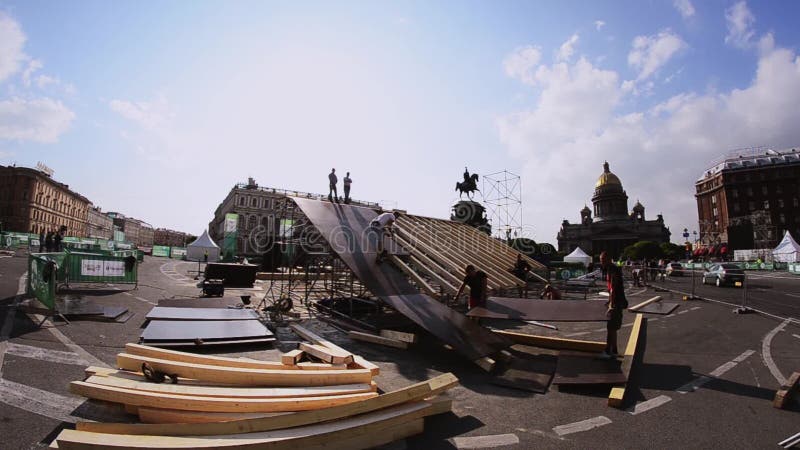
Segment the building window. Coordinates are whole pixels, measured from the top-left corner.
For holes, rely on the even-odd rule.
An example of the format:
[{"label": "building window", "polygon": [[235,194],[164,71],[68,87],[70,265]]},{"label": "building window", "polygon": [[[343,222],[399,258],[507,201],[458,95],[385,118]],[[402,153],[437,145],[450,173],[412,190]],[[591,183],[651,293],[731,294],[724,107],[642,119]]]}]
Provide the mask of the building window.
[{"label": "building window", "polygon": [[776,193],[778,194],[782,194],[782,189],[781,185],[777,185],[776,188]]},{"label": "building window", "polygon": [[763,203],[763,209],[768,210],[770,206],[769,205],[769,201],[767,200],[766,199]]},{"label": "building window", "polygon": [[800,207],[800,200],[796,197],[794,197],[793,200],[793,206],[796,207]]},{"label": "building window", "polygon": [[711,201],[712,199],[712,204],[716,204],[717,200],[716,202],[716,196],[712,196]]},{"label": "building window", "polygon": [[762,185],[762,194],[764,195],[768,195],[768,187],[766,185]]},{"label": "building window", "polygon": [[243,198],[245,197],[240,197],[239,200],[239,206],[244,206],[245,199]]},{"label": "building window", "polygon": [[784,203],[783,199],[778,199],[778,207],[780,208],[784,208]]},{"label": "building window", "polygon": [[785,224],[786,223],[786,219],[784,214],[782,212],[779,216],[779,220],[781,224]]},{"label": "building window", "polygon": [[715,218],[718,215],[718,211],[716,207],[715,206],[712,210],[712,214]]}]

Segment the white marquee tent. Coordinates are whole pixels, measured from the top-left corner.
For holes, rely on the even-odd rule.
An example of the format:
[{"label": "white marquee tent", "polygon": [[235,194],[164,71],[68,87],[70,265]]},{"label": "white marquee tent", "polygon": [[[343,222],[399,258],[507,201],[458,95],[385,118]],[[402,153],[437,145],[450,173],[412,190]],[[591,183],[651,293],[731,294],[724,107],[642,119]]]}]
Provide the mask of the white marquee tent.
[{"label": "white marquee tent", "polygon": [[568,255],[564,257],[564,262],[574,262],[583,263],[586,267],[591,263],[592,259],[589,255],[584,252],[579,246],[573,252]]},{"label": "white marquee tent", "polygon": [[206,250],[208,253],[208,262],[214,262],[219,261],[220,249],[208,235],[207,231],[204,231],[203,234],[187,246],[187,250],[186,259],[192,261],[203,261]]},{"label": "white marquee tent", "polygon": [[780,262],[800,262],[800,246],[792,237],[788,230],[787,230],[782,240],[773,251],[773,261]]}]

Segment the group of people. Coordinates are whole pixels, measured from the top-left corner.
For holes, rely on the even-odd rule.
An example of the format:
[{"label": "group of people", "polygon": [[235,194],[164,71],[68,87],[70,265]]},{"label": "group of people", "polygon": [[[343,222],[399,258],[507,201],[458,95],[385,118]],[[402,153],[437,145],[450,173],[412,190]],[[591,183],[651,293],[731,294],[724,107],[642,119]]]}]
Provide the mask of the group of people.
[{"label": "group of people", "polygon": [[63,236],[60,231],[50,231],[46,233],[42,231],[39,236],[39,252],[58,252],[62,251],[62,246]]},{"label": "group of people", "polygon": [[[328,197],[329,201],[333,202],[334,200],[338,203],[340,202],[337,189],[338,179],[335,168],[332,168],[332,172],[328,175],[329,179],[329,192]],[[350,177],[350,172],[347,172],[345,177],[343,181],[344,189],[344,203],[349,204],[351,200],[350,197],[350,192],[352,181]]]}]

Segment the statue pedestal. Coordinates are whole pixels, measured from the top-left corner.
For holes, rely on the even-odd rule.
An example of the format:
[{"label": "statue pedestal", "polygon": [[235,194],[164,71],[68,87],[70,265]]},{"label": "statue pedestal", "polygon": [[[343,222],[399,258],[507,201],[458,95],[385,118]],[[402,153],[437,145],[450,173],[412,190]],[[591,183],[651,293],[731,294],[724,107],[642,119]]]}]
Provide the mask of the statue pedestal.
[{"label": "statue pedestal", "polygon": [[491,235],[491,226],[489,225],[485,215],[485,209],[480,203],[473,201],[464,201],[462,200],[455,204],[452,208],[451,220],[463,223],[479,229]]}]

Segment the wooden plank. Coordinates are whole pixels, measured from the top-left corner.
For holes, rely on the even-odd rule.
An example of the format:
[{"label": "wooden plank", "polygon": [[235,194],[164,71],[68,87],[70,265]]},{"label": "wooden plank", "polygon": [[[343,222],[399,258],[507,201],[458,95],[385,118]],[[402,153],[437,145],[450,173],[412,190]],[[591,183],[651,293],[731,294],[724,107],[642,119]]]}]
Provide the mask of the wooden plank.
[{"label": "wooden plank", "polygon": [[[335,421],[265,432],[215,436],[186,437],[110,434],[71,430],[63,430],[56,438],[59,448],[68,450],[109,449],[134,449],[138,448],[161,449],[184,448],[220,448],[285,450],[292,449],[323,448],[345,448],[336,443],[356,438],[380,434],[440,411],[436,406],[428,402],[409,403],[370,413]],[[208,426],[220,424],[192,424],[200,426]]]},{"label": "wooden plank", "polygon": [[651,298],[636,305],[632,306],[627,309],[630,311],[634,311],[634,312],[652,303],[661,301],[662,297],[660,296],[656,296]]},{"label": "wooden plank", "polygon": [[375,390],[372,383],[331,386],[268,388],[199,386],[165,383],[155,383],[116,377],[92,376],[85,380],[85,382],[98,385],[177,395],[201,396],[227,398],[279,398],[316,397],[332,395],[340,395],[371,392]]},{"label": "wooden plank", "polygon": [[618,408],[623,406],[626,389],[630,382],[630,376],[635,360],[640,357],[644,350],[644,343],[646,331],[647,320],[641,313],[636,315],[629,339],[623,356],[622,371],[626,378],[627,382],[622,386],[612,388],[608,398],[608,405]]},{"label": "wooden plank", "polygon": [[77,422],[77,430],[124,434],[190,436],[210,436],[244,432],[248,433],[282,429],[341,419],[347,417],[368,413],[410,402],[416,402],[439,394],[457,385],[459,380],[450,372],[422,382],[356,403],[311,411],[306,411],[287,415],[263,418],[241,420],[212,424],[188,424],[179,426],[152,424],[122,424],[87,422]]},{"label": "wooden plank", "polygon": [[777,391],[773,401],[773,406],[776,408],[783,409],[788,405],[792,398],[794,398],[800,390],[800,371],[793,373],[788,379],[785,385],[784,385]]},{"label": "wooden plank", "polygon": [[399,258],[395,255],[389,255],[389,260],[410,278],[411,278],[420,289],[427,294],[434,297],[438,296],[438,292],[434,289],[418,274]]},{"label": "wooden plank", "polygon": [[271,417],[279,415],[295,414],[291,412],[277,413],[230,413],[199,411],[191,411],[143,407],[135,407],[138,411],[139,421],[144,424],[174,424],[197,423],[206,423],[248,419]]},{"label": "wooden plank", "polygon": [[[291,324],[290,327],[297,335],[312,343],[321,345],[331,349],[337,349],[343,352],[349,353],[344,349],[326,340],[298,324]],[[380,371],[379,367],[358,355],[353,355],[354,361],[350,366],[367,369],[375,376],[379,375]]]},{"label": "wooden plank", "polygon": [[409,333],[391,330],[385,329],[380,331],[380,335],[384,337],[411,344],[415,344],[417,341],[417,335],[413,333]]},{"label": "wooden plank", "polygon": [[304,353],[303,351],[299,349],[289,351],[281,356],[281,360],[282,364],[291,366],[296,365],[299,361],[303,357]]},{"label": "wooden plank", "polygon": [[302,369],[315,370],[336,370],[336,368],[329,366],[305,366],[289,365],[274,361],[259,361],[248,359],[223,357],[210,355],[203,355],[164,349],[144,345],[127,343],[125,349],[128,354],[188,363],[230,367],[274,370],[298,370]]},{"label": "wooden plank", "polygon": [[301,342],[299,345],[299,349],[312,356],[321,360],[326,363],[337,364],[346,364],[354,362],[353,355],[339,350],[330,348],[317,344],[310,344]]},{"label": "wooden plank", "polygon": [[374,392],[328,396],[289,398],[227,398],[169,394],[162,392],[151,392],[119,387],[108,386],[73,380],[70,384],[70,392],[93,399],[139,406],[197,411],[224,412],[276,412],[301,411],[324,408],[341,404],[356,402],[371,398],[379,395]]},{"label": "wooden plank", "polygon": [[497,363],[491,358],[487,356],[478,359],[473,362],[483,369],[483,370],[487,372],[491,372]]},{"label": "wooden plank", "polygon": [[142,363],[147,362],[156,370],[171,374],[176,374],[181,377],[240,385],[257,386],[318,386],[360,383],[369,383],[372,379],[371,371],[364,369],[342,370],[271,370],[225,367],[179,362],[122,353],[117,355],[117,366],[123,369],[136,371],[141,368]]},{"label": "wooden plank", "polygon": [[373,343],[401,349],[408,349],[408,343],[376,335],[354,331],[349,331],[348,336],[352,339]]},{"label": "wooden plank", "polygon": [[605,349],[606,343],[598,341],[591,341],[570,339],[547,336],[532,335],[515,332],[499,330],[493,330],[494,332],[511,340],[516,343],[544,348],[593,352],[601,352]]},{"label": "wooden plank", "polygon": [[409,249],[411,258],[416,264],[427,267],[433,275],[429,275],[434,277],[440,284],[445,283],[448,289],[452,289],[453,294],[458,290],[455,286],[460,285],[461,279],[457,277],[447,268],[447,264],[438,262],[431,258],[422,251],[407,241],[398,233],[394,237],[400,244]]}]

